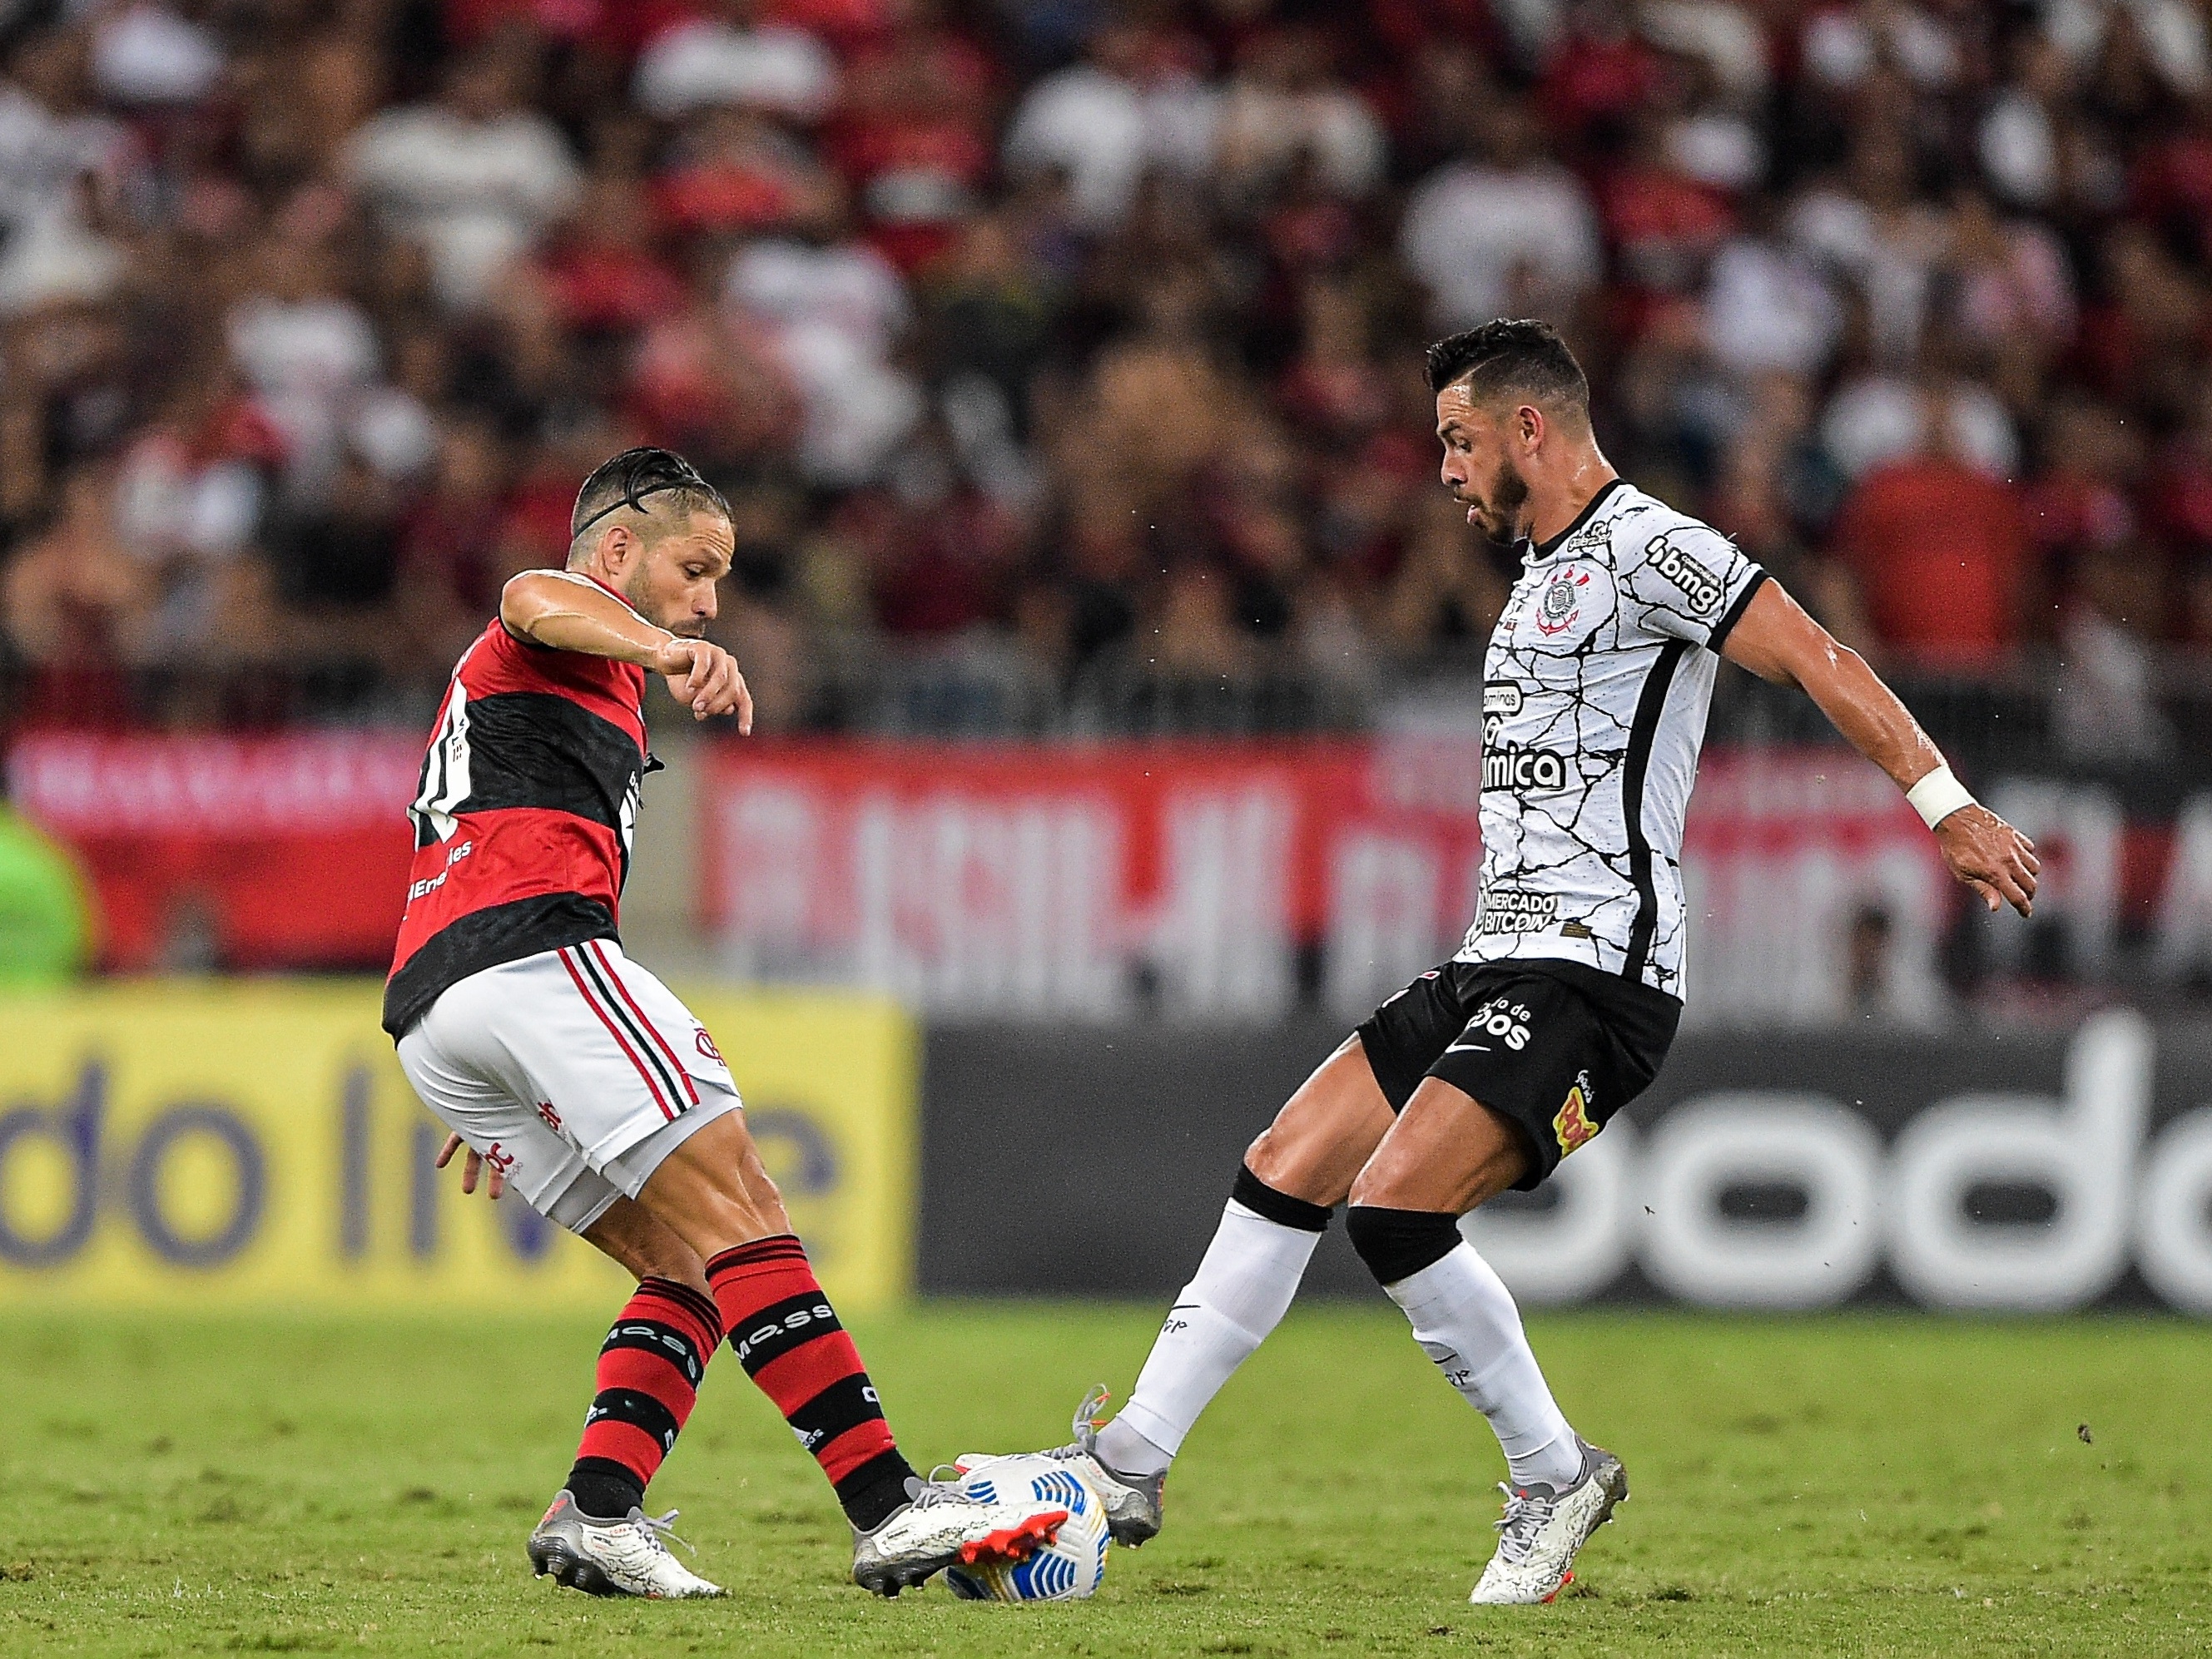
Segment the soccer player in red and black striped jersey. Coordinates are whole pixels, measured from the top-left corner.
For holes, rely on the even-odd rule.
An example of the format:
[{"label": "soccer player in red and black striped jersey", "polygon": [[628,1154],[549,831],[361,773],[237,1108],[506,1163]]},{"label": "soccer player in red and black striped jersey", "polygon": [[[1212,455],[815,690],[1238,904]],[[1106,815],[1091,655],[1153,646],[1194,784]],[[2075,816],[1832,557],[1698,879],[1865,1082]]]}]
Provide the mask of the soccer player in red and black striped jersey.
[{"label": "soccer player in red and black striped jersey", "polygon": [[489,1167],[492,1197],[507,1188],[625,1266],[639,1282],[600,1351],[595,1393],[571,1475],[528,1541],[534,1569],[592,1593],[678,1597],[720,1594],[664,1547],[669,1517],[647,1516],[643,1492],[690,1414],[704,1369],[725,1337],[821,1466],[854,1531],[854,1581],[889,1595],[957,1561],[1018,1560],[1054,1534],[1066,1511],[1042,1504],[983,1504],[919,1480],[896,1445],[869,1376],[817,1283],[750,1137],[729,1070],[706,1030],[655,976],[625,957],[616,927],[642,780],[650,770],[642,701],[652,673],[700,720],[731,714],[749,731],[751,700],[733,659],[702,637],[733,550],[728,504],[684,460],[664,449],[617,454],[586,478],[576,500],[567,569],[526,572],[507,583],[495,617],[457,665],[410,811],[416,835],[414,869],[384,1011],[404,1071],[452,1133],[439,1164],[465,1146],[465,1191]]}]

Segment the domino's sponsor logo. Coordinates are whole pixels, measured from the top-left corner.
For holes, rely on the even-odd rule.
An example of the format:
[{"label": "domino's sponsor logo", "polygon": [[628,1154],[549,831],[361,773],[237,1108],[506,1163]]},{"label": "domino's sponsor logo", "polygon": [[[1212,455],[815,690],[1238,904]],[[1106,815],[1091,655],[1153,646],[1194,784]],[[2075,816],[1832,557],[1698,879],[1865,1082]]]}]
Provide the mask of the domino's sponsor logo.
[{"label": "domino's sponsor logo", "polygon": [[1711,615],[1718,611],[1724,591],[1723,579],[1673,541],[1670,534],[1654,538],[1647,546],[1647,556],[1656,572],[1684,592],[1695,615]]},{"label": "domino's sponsor logo", "polygon": [[1499,791],[1517,793],[1558,790],[1565,787],[1567,777],[1567,758],[1555,750],[1508,744],[1489,748],[1484,755],[1483,791]]},{"label": "domino's sponsor logo", "polygon": [[1559,902],[1558,896],[1509,890],[1485,891],[1475,926],[1476,933],[1506,935],[1541,933],[1551,929],[1557,919]]}]

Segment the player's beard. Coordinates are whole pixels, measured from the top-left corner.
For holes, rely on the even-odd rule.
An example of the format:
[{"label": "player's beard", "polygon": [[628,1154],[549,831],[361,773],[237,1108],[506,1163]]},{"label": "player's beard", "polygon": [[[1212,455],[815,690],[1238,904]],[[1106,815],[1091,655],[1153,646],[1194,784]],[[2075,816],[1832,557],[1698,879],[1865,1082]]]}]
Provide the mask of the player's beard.
[{"label": "player's beard", "polygon": [[1517,538],[1521,522],[1521,512],[1529,495],[1528,485],[1509,457],[1502,459],[1482,501],[1475,508],[1476,525],[1490,540],[1508,546]]}]

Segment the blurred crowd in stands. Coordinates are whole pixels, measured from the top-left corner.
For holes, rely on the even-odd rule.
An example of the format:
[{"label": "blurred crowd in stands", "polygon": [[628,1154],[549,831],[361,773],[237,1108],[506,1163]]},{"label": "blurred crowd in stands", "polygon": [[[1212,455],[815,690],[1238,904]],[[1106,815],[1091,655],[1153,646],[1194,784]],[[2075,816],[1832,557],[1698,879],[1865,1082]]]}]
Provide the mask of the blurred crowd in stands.
[{"label": "blurred crowd in stands", "polygon": [[2212,9],[2199,0],[0,0],[0,611],[21,717],[89,718],[117,672],[356,670],[386,685],[435,688],[513,571],[562,558],[576,481],[609,452],[642,441],[684,451],[736,503],[738,556],[719,629],[750,670],[766,729],[817,720],[823,664],[921,656],[1002,659],[1060,686],[1109,669],[1224,684],[1282,674],[1355,690],[1479,649],[1510,578],[1438,489],[1421,344],[1499,313],[1557,320],[1592,369],[1601,440],[1623,473],[1737,536],[1840,635],[1898,672],[1980,681],[2062,674],[2079,748],[2154,757],[2174,740],[2158,692],[2212,649]]}]

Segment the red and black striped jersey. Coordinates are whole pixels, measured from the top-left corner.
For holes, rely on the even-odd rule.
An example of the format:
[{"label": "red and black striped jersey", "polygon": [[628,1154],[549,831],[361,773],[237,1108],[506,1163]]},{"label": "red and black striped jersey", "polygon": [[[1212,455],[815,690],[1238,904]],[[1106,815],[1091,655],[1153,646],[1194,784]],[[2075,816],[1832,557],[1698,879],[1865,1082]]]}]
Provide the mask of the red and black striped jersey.
[{"label": "red and black striped jersey", "polygon": [[458,662],[423,761],[417,796],[409,808],[416,843],[407,904],[385,994],[383,1025],[396,1039],[411,1027],[448,986],[485,968],[597,938],[615,939],[642,775],[656,766],[647,751],[642,707],[645,671],[610,659],[543,647],[515,637],[495,617]]}]

